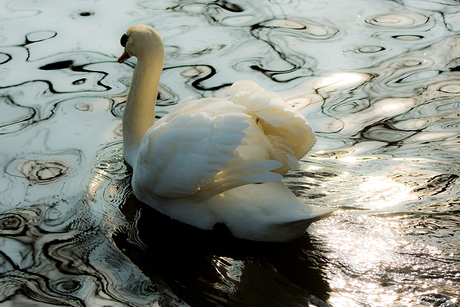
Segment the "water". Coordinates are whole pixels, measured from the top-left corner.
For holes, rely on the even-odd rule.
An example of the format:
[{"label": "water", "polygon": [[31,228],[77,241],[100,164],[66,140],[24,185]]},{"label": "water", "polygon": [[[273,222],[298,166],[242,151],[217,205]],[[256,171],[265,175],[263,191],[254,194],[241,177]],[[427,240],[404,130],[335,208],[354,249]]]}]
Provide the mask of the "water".
[{"label": "water", "polygon": [[[443,306],[460,306],[460,209],[459,176],[460,22],[458,1],[299,1],[291,0],[211,1],[65,1],[45,1],[14,0],[2,4],[0,34],[0,211],[1,306]],[[311,226],[305,236],[287,244],[252,243],[229,238],[223,229],[210,234],[170,220],[137,201],[130,192],[130,173],[123,162],[120,125],[124,101],[135,59],[122,66],[115,61],[122,51],[118,40],[129,26],[141,23],[152,25],[162,34],[166,47],[166,62],[161,84],[158,112],[160,116],[185,97],[224,96],[229,84],[242,79],[252,79],[267,89],[276,91],[308,118],[319,138],[316,147],[302,160],[301,169],[288,174],[285,182],[305,202],[337,209],[332,216]]]}]

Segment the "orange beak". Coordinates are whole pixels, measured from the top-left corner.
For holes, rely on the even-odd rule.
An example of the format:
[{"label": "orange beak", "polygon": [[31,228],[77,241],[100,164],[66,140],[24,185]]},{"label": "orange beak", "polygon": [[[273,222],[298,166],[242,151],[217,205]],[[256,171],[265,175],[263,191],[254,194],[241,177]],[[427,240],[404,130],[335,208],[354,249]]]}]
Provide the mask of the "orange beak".
[{"label": "orange beak", "polygon": [[120,57],[118,58],[118,62],[121,63],[125,62],[126,60],[130,58],[130,56],[127,52],[126,49],[125,49]]}]

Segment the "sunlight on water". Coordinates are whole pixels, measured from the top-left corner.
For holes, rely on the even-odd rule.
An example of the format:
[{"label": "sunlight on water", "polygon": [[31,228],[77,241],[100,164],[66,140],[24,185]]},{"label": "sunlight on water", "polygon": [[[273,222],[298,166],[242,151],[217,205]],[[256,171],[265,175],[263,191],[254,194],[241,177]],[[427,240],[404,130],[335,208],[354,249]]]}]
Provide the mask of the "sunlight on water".
[{"label": "sunlight on water", "polygon": [[383,176],[374,176],[366,179],[363,183],[359,184],[358,188],[362,193],[362,195],[373,195],[378,197],[377,199],[373,199],[365,198],[360,200],[364,202],[368,202],[368,206],[378,209],[385,208],[391,206],[397,205],[407,201],[415,200],[418,198],[412,193],[412,189],[402,184],[397,183]]},{"label": "sunlight on water", "polygon": [[[272,1],[95,1],[41,2],[14,0],[2,4],[0,43],[0,286],[0,306],[347,306],[460,306],[460,198],[459,179],[460,87],[459,3],[455,1],[302,1],[294,0]],[[228,97],[227,88],[237,80],[252,79],[268,90],[275,91],[309,120],[318,137],[314,149],[283,180],[303,202],[336,209],[332,215],[311,225],[306,235],[287,244],[266,244],[236,240],[218,226],[214,232],[203,232],[168,219],[132,197],[131,172],[123,161],[121,120],[127,91],[136,60],[131,59],[121,66],[116,60],[123,50],[118,40],[128,27],[142,23],[154,26],[164,38],[166,58],[159,91],[157,117],[165,115],[179,101],[188,97]]]}]

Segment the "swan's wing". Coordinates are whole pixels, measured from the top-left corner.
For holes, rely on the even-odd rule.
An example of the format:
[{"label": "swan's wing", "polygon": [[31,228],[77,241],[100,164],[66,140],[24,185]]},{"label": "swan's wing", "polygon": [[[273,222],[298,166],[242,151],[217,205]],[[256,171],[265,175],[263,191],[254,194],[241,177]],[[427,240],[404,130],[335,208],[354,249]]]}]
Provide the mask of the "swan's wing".
[{"label": "swan's wing", "polygon": [[252,115],[257,118],[257,121],[261,129],[271,142],[273,146],[271,159],[279,160],[284,165],[276,171],[281,174],[285,174],[289,168],[298,168],[298,160],[302,158],[314,145],[316,141],[315,135],[313,129],[303,115],[295,111],[281,99],[279,95],[273,92],[267,92],[254,82],[250,81],[237,81],[231,88],[230,92],[231,96],[230,100],[247,108],[247,113]]},{"label": "swan's wing", "polygon": [[[250,126],[251,116],[244,113],[246,108],[226,100],[216,99],[199,99],[201,100],[181,103],[159,121],[147,132],[142,141],[138,152],[133,181],[134,188],[140,193],[152,193],[161,197],[185,197],[195,195],[199,191],[204,195],[211,196],[226,189],[251,182],[260,182],[280,180],[279,175],[269,172],[282,164],[276,161],[259,161],[237,157],[237,147],[241,145],[242,140],[246,135],[245,130]],[[226,177],[222,171],[226,166]]]}]

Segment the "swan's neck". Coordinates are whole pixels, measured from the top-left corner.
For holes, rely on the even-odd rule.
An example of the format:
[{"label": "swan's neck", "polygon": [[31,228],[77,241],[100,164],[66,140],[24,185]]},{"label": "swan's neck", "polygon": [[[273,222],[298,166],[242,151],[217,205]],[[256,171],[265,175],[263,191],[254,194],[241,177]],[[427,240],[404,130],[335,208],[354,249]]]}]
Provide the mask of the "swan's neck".
[{"label": "swan's neck", "polygon": [[122,119],[123,123],[123,151],[125,160],[129,165],[134,166],[134,165],[141,140],[147,131],[155,123],[155,108],[158,92],[159,82],[164,62],[164,53],[162,49],[157,52],[152,52],[150,56],[139,57],[136,67],[134,70]]}]

